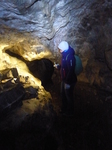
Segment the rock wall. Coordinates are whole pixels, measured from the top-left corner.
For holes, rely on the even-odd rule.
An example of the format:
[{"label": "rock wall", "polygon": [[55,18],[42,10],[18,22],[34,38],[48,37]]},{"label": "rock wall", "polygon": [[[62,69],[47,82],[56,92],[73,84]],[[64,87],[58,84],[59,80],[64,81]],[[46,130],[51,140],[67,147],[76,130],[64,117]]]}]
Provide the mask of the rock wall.
[{"label": "rock wall", "polygon": [[[0,30],[1,44],[5,44],[9,46],[12,46],[18,42],[21,46],[24,42],[28,43],[24,45],[24,52],[28,50],[32,52],[35,48],[37,52],[46,50],[41,46],[43,45],[49,49],[57,60],[60,57],[58,53],[57,46],[60,42],[60,41],[64,40],[68,41],[71,46],[75,49],[76,53],[81,57],[83,64],[84,70],[82,74],[78,77],[79,81],[89,82],[89,83],[97,85],[108,90],[112,90],[112,62],[111,58],[112,52],[112,29],[111,31],[112,23],[112,2],[109,0],[98,0],[100,1],[94,0],[90,1],[90,0],[57,0],[58,1],[52,0],[53,1],[47,0],[13,0],[0,0],[0,26],[1,26]],[[7,36],[7,31],[8,33],[8,39]]]}]

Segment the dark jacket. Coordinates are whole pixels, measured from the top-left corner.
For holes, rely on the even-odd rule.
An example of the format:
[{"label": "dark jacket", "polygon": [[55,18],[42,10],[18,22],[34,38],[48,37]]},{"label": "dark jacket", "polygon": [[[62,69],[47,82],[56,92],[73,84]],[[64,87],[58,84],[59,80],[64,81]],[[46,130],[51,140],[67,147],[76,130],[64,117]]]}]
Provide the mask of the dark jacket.
[{"label": "dark jacket", "polygon": [[62,81],[63,81],[68,84],[76,83],[77,79],[77,77],[75,73],[75,67],[76,63],[75,56],[74,58],[75,53],[74,49],[69,46],[69,49],[66,51],[62,52],[61,64],[60,69],[61,77]]}]

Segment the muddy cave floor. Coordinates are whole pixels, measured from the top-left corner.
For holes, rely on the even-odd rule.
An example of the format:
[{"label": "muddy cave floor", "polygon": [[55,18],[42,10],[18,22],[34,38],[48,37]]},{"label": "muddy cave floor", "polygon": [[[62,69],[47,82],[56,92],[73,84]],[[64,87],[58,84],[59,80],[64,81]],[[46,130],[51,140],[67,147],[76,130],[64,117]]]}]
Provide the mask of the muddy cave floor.
[{"label": "muddy cave floor", "polygon": [[[60,93],[60,80],[58,79],[56,75],[54,79],[53,77],[53,84],[51,85],[46,87],[46,90],[50,92],[52,97],[51,101],[53,105],[54,109],[56,113],[56,119],[54,124],[48,135],[45,138],[43,142],[43,139],[40,143],[37,142],[39,138],[36,133],[31,133],[29,136],[29,133],[25,133],[16,135],[13,136],[11,132],[3,134],[2,132],[1,137],[3,136],[3,138],[0,138],[0,146],[1,150],[56,150],[111,150],[112,148],[112,93],[104,91],[85,83],[79,82],[77,82],[77,83],[74,90],[74,107],[75,109],[74,116],[70,117],[64,116],[59,113],[60,108],[61,104]],[[30,145],[25,143],[26,141],[30,143],[34,145]],[[16,142],[16,146],[15,148],[15,144]]]}]

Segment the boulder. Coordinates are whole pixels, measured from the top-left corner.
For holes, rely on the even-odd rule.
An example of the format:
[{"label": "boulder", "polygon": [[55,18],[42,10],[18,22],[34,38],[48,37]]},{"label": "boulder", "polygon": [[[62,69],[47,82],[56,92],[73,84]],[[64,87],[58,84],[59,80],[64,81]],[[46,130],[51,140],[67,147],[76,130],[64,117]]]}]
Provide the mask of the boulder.
[{"label": "boulder", "polygon": [[22,102],[25,92],[24,87],[23,89],[22,85],[18,84],[15,84],[14,86],[6,90],[1,92],[0,95],[0,113],[1,115],[6,114],[15,108],[17,108]]}]

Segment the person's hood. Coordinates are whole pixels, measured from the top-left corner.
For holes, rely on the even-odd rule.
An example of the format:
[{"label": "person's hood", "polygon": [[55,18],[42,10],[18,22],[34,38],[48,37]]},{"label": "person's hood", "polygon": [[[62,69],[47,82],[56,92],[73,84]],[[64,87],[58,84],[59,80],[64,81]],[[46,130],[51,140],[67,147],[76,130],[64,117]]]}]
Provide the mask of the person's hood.
[{"label": "person's hood", "polygon": [[58,46],[59,49],[63,52],[69,49],[69,45],[66,41],[62,41]]}]

